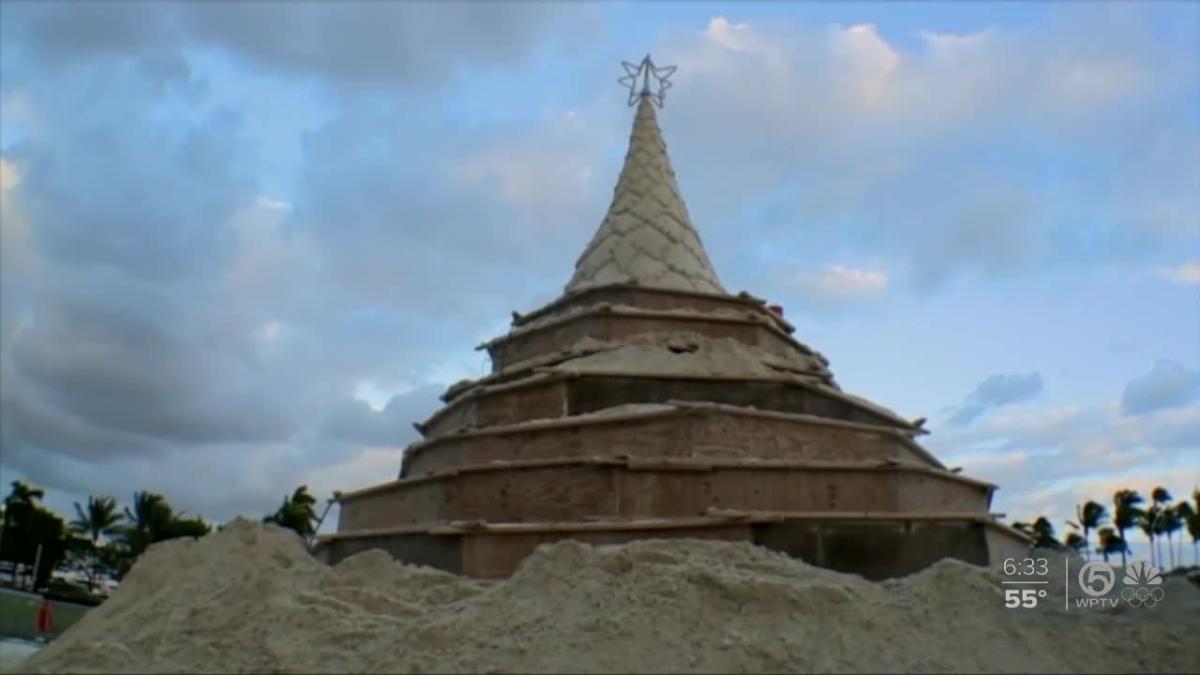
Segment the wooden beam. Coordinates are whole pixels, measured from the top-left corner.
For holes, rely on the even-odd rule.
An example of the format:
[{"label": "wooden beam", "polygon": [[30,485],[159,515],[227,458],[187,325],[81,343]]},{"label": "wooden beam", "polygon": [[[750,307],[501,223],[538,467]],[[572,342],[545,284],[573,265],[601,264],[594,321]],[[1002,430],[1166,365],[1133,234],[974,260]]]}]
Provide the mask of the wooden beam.
[{"label": "wooden beam", "polygon": [[[317,538],[319,542],[412,534],[449,535],[461,535],[474,533],[507,534],[631,531],[647,531],[677,529],[692,529],[726,527],[734,524],[729,517],[693,517],[670,519],[649,519],[614,521],[515,523],[496,523],[473,521],[469,523],[451,522],[369,529],[323,535]],[[742,520],[748,522],[769,522],[770,517],[757,520],[752,516]]]},{"label": "wooden beam", "polygon": [[992,490],[995,486],[991,483],[969,478],[940,469],[901,461],[894,459],[879,461],[774,460],[710,458],[663,458],[659,460],[593,456],[505,461],[456,467],[420,476],[395,480],[340,495],[339,504],[394,489],[403,489],[415,484],[443,480],[462,474],[547,468],[568,466],[619,467],[632,471],[701,471],[726,469],[759,471],[788,470],[891,472],[903,471],[921,473],[949,481],[964,483]]}]

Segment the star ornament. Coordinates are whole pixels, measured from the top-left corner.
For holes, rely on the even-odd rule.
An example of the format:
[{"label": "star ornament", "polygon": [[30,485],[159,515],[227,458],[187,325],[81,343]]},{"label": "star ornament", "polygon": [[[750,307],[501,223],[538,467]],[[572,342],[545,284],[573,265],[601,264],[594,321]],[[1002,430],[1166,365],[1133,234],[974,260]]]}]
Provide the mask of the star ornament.
[{"label": "star ornament", "polygon": [[[656,67],[648,54],[641,62],[636,64],[625,61],[621,63],[627,75],[617,81],[630,89],[628,105],[633,106],[641,96],[647,97],[659,107],[662,108],[665,92],[673,85],[667,80],[676,70],[677,66]],[[657,91],[652,91],[650,81],[651,76],[657,81]],[[639,91],[639,80],[641,87]]]}]

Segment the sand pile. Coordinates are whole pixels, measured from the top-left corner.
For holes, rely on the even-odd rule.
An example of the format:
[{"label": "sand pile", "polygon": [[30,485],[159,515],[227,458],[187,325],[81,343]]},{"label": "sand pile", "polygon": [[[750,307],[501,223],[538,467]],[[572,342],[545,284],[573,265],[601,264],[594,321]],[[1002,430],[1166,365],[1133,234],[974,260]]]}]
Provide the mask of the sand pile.
[{"label": "sand pile", "polygon": [[328,568],[310,557],[292,533],[240,519],[200,541],[172,541],[152,547],[113,596],[27,664],[33,670],[47,672],[506,672],[1016,671],[1099,672],[1194,671],[1200,661],[1200,592],[1183,579],[1167,580],[1166,602],[1149,612],[1078,617],[1050,611],[1031,616],[1003,608],[998,573],[949,560],[900,581],[876,583],[822,569],[746,544],[695,541],[643,542],[597,549],[569,541],[537,550],[510,580],[484,583],[396,563],[382,552],[366,552]]}]

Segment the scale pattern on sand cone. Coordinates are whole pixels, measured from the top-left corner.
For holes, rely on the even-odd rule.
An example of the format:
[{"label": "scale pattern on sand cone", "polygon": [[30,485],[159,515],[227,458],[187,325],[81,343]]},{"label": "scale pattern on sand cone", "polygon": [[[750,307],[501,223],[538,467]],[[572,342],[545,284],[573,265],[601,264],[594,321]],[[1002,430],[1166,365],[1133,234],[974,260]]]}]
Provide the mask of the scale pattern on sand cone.
[{"label": "scale pattern on sand cone", "polygon": [[724,292],[681,197],[658,125],[653,105],[644,96],[639,102],[626,158],[606,217],[577,262],[574,274],[566,288],[567,292],[578,291],[588,287],[616,283],[635,283],[646,286],[717,293]]},{"label": "scale pattern on sand cone", "polygon": [[999,573],[948,559],[906,579],[877,583],[815,567],[753,545],[698,540],[648,541],[598,548],[568,541],[539,548],[509,580],[486,582],[399,564],[383,551],[366,551],[329,568],[313,559],[291,531],[238,519],[220,531],[196,541],[171,541],[153,546],[111,598],[25,664],[36,672],[1148,672],[1192,672],[1200,661],[1200,592],[1182,578],[1167,579],[1165,600],[1152,614],[1131,612],[1086,618],[1049,611],[1037,616],[1003,609]]}]

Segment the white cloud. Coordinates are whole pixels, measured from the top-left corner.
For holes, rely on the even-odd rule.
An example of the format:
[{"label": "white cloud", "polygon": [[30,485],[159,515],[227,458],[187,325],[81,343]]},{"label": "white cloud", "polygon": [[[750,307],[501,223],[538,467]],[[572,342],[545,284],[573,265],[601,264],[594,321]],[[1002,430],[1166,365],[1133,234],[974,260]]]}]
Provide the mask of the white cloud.
[{"label": "white cloud", "polygon": [[[473,354],[456,354],[444,360],[431,364],[427,374],[428,381],[446,383],[453,383],[468,379],[477,379],[488,375],[491,371],[491,361],[485,354],[481,353]],[[477,341],[482,342],[505,333],[506,329],[494,331],[484,340]]]},{"label": "white cloud", "polygon": [[1006,452],[980,452],[972,454],[965,454],[955,455],[956,461],[952,464],[962,467],[967,474],[976,476],[991,473],[1000,468],[1026,467],[1029,461],[1037,456],[1027,451],[1019,450]]},{"label": "white cloud", "polygon": [[732,24],[723,16],[718,16],[710,19],[708,26],[701,34],[711,42],[726,49],[734,51],[746,51],[755,47],[757,39],[751,30],[749,24],[743,23]]},{"label": "white cloud", "polygon": [[383,411],[394,396],[406,394],[416,389],[411,383],[403,382],[390,386],[385,386],[374,380],[366,379],[360,381],[355,385],[354,398],[367,403],[374,411]]},{"label": "white cloud", "polygon": [[273,210],[291,210],[292,206],[291,204],[285,201],[275,199],[265,196],[259,195],[256,200],[256,203],[266,208]]},{"label": "white cloud", "polygon": [[27,92],[17,88],[6,88],[0,95],[0,120],[3,120],[6,134],[32,131],[38,120],[33,113]]},{"label": "white cloud", "polygon": [[818,304],[848,304],[878,299],[887,293],[889,282],[887,274],[878,270],[854,268],[841,265],[831,265],[815,273],[803,276],[796,284],[803,300]]},{"label": "white cloud", "polygon": [[1172,282],[1177,284],[1190,285],[1200,285],[1200,260],[1191,261],[1172,267],[1166,267],[1159,270],[1159,276]]},{"label": "white cloud", "polygon": [[16,189],[21,181],[21,174],[17,166],[0,156],[0,241],[7,247],[24,238],[27,232],[27,221],[15,206]]},{"label": "white cloud", "polygon": [[21,169],[11,162],[0,156],[0,276],[3,276],[5,284],[17,284],[17,272],[28,272],[28,266],[35,263],[35,255],[30,236],[30,221],[21,207],[19,187],[22,180]]},{"label": "white cloud", "polygon": [[[700,30],[669,32],[661,49],[664,62],[687,64],[678,73],[665,129],[692,214],[719,224],[739,219],[749,204],[768,202],[775,221],[797,223],[778,240],[781,246],[855,245],[858,253],[891,257],[892,282],[910,278],[927,288],[965,272],[1000,275],[1044,269],[1061,261],[1100,257],[1127,260],[1157,247],[1162,236],[1194,237],[1194,163],[1194,130],[1177,119],[1182,110],[1170,93],[1189,81],[1187,69],[1136,27],[1107,12],[1091,13],[1090,22],[1075,22],[1068,19],[1016,29],[1000,25],[956,32],[920,32],[915,47],[895,40],[871,24],[813,26],[800,23],[715,16]],[[1049,183],[1038,176],[1069,176]],[[688,189],[688,183],[709,186],[707,190]],[[1043,148],[1032,155],[1020,147]]]},{"label": "white cloud", "polygon": [[987,46],[991,43],[996,33],[995,29],[989,28],[977,32],[960,34],[950,33],[941,33],[930,31],[920,31],[919,35],[926,43],[930,50],[935,56],[944,57],[960,57],[967,53],[978,50]]},{"label": "white cloud", "polygon": [[885,40],[881,37],[873,25],[861,24],[843,29],[839,27],[832,29],[830,41],[835,68],[855,99],[864,107],[871,108],[881,104],[888,93],[893,77],[898,71],[901,61],[899,53]]},{"label": "white cloud", "polygon": [[1177,361],[1166,359],[1159,359],[1149,372],[1130,381],[1125,388],[1120,404],[1122,413],[1129,415],[1137,415],[1184,405],[1200,396],[1200,373]]},{"label": "white cloud", "polygon": [[277,343],[286,337],[287,329],[286,325],[279,321],[275,320],[268,320],[253,330],[253,335],[255,339],[265,346],[270,346]]},{"label": "white cloud", "polygon": [[949,466],[961,465],[967,475],[999,484],[994,510],[1007,513],[1010,520],[1030,520],[1045,514],[1062,535],[1066,527],[1064,521],[1073,519],[1075,505],[1090,499],[1107,505],[1118,488],[1136,489],[1146,496],[1155,486],[1165,486],[1180,498],[1200,484],[1200,468],[1194,460],[1200,449],[1200,404],[1158,411],[1139,417],[1122,416],[1118,402],[1094,406],[1067,405],[1046,408],[1029,405],[1012,406],[997,414],[983,418],[966,429],[936,430],[927,443],[931,450]]},{"label": "white cloud", "polygon": [[608,141],[615,140],[615,130],[605,128],[592,111],[570,109],[562,112],[549,114],[534,128],[488,144],[477,151],[450,163],[447,172],[465,191],[480,190],[496,193],[505,204],[525,211],[537,221],[558,225],[557,218],[576,212],[598,194],[597,160]]},{"label": "white cloud", "polygon": [[295,305],[311,300],[313,294],[299,295],[293,291],[322,266],[323,252],[307,233],[294,231],[284,232],[284,222],[290,212],[265,203],[259,198],[236,212],[230,223],[235,240],[231,262],[221,273],[220,285],[229,299],[227,310],[259,321],[258,313],[265,307],[271,307],[273,312],[291,314]]},{"label": "white cloud", "polygon": [[1046,409],[1026,407],[1018,407],[1006,412],[998,413],[983,423],[982,429],[985,433],[994,435],[1001,434],[1032,436],[1042,439],[1060,438],[1071,434],[1069,426],[1084,418],[1088,411],[1084,407],[1076,405],[1065,405]]},{"label": "white cloud", "polygon": [[399,472],[404,453],[403,449],[364,447],[344,462],[313,468],[301,476],[301,481],[307,483],[313,488],[312,492],[320,498],[328,497],[335,490],[348,492],[395,479]]},{"label": "white cloud", "polygon": [[1066,97],[1077,99],[1082,103],[1100,103],[1106,100],[1132,94],[1143,82],[1142,72],[1132,63],[1116,61],[1097,61],[1095,62],[1079,62],[1068,64],[1059,71],[1050,73],[1049,86],[1058,88]]},{"label": "white cloud", "polygon": [[950,424],[961,426],[969,423],[992,409],[1029,400],[1038,394],[1043,389],[1043,379],[1037,371],[1028,373],[994,374],[980,382],[972,392],[966,396],[961,404],[954,409],[949,419]]},{"label": "white cloud", "polygon": [[6,193],[20,182],[20,174],[17,169],[17,167],[0,156],[0,194]]}]

